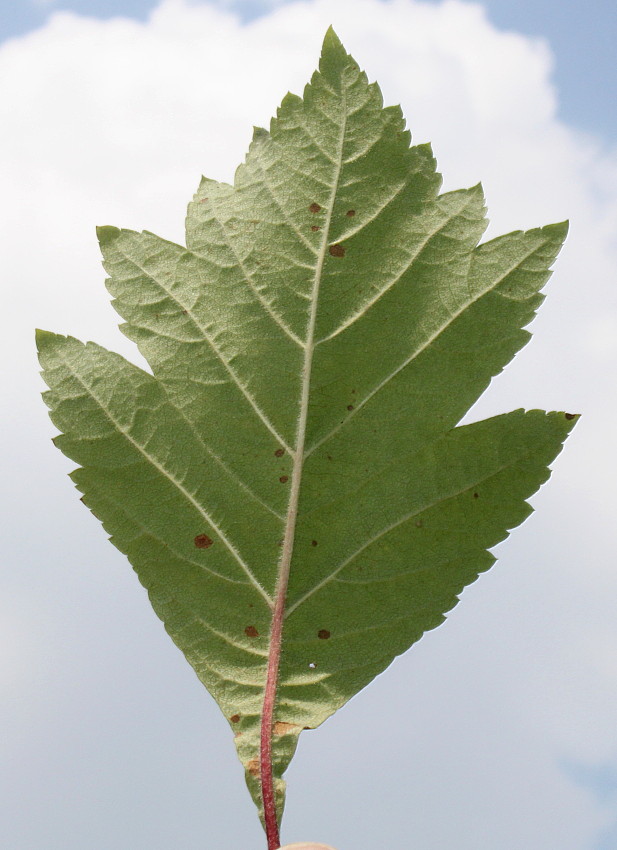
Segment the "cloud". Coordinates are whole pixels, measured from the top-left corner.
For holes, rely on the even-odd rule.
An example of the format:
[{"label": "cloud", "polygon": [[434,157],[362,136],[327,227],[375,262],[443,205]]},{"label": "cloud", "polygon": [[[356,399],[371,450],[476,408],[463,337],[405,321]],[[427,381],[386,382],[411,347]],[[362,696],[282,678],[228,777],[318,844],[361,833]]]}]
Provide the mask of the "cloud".
[{"label": "cloud", "polygon": [[480,5],[449,1],[437,6],[404,0],[320,0],[289,3],[244,26],[232,11],[204,4],[165,0],[144,24],[121,18],[104,21],[56,12],[44,28],[0,47],[3,200],[1,276],[6,283],[4,337],[7,467],[3,514],[11,517],[4,539],[11,633],[29,640],[13,639],[6,685],[13,742],[7,756],[20,794],[36,772],[30,795],[47,803],[40,824],[11,816],[10,847],[47,846],[50,833],[64,850],[89,847],[245,846],[261,841],[222,721],[164,635],[121,557],[115,554],[62,475],[71,466],[51,450],[33,354],[34,325],[93,339],[138,361],[133,346],[118,333],[105,290],[94,234],[96,223],[145,228],[181,241],[184,210],[201,173],[229,181],[247,146],[252,125],[266,125],[285,91],[301,91],[316,63],[321,37],[331,22],[371,78],[380,80],[386,103],[401,102],[416,141],[431,140],[448,189],[484,181],[493,234],[570,217],[572,230],[529,344],[473,412],[478,416],[522,406],[581,410],[584,414],[546,489],[533,501],[539,512],[501,548],[499,565],[468,592],[445,626],[431,635],[319,731],[303,740],[291,776],[286,839],[320,838],[342,849],[369,850],[401,841],[424,848],[533,847],[590,850],[611,820],[602,799],[576,782],[566,764],[588,769],[617,762],[614,720],[617,704],[614,543],[616,292],[617,155],[597,141],[560,123],[548,44],[493,28]]}]

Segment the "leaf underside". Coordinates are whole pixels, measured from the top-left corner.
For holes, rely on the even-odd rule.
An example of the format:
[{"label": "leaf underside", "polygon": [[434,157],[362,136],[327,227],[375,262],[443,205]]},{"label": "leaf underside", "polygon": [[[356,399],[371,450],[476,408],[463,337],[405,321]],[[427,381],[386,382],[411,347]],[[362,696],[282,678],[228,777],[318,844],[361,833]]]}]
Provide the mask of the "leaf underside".
[{"label": "leaf underside", "polygon": [[441,623],[462,590],[495,562],[489,551],[532,511],[525,501],[540,487],[576,416],[520,410],[460,428],[459,420],[530,336],[525,330],[542,300],[540,292],[568,228],[562,223],[478,243],[487,224],[481,187],[438,195],[440,180],[429,145],[412,146],[399,107],[383,108],[381,95],[329,30],[319,66],[302,98],[287,94],[269,131],[256,130],[246,161],[237,171],[234,186],[204,179],[188,210],[185,248],[148,233],[100,227],[99,236],[114,306],[125,322],[121,330],[139,346],[153,374],[94,344],[38,331],[40,356],[58,448],[80,465],[71,478],[118,548],[127,555],[165,626],[231,724],[254,802],[260,807],[260,723],[269,655],[272,614],[286,568],[282,655],[276,662],[278,689],[271,737],[278,804],[282,811],[285,771],[303,728],[315,728],[424,634]]}]

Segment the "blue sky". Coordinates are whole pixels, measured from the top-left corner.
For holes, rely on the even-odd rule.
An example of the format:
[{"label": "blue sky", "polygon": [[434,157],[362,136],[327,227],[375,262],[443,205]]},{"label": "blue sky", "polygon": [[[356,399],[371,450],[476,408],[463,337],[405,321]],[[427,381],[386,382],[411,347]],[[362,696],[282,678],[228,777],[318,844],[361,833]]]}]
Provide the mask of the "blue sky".
[{"label": "blue sky", "polygon": [[[615,45],[617,41],[617,13],[614,0],[510,0],[485,0],[482,4],[488,11],[489,19],[501,29],[512,29],[527,35],[545,37],[549,42],[556,58],[554,79],[559,91],[560,116],[569,124],[602,137],[609,143],[617,143],[617,111],[614,106],[617,89],[617,64],[615,60]],[[41,25],[54,10],[69,9],[82,14],[104,18],[122,14],[143,20],[157,4],[154,0],[16,0],[1,0],[0,39],[22,34]],[[273,5],[266,0],[231,0],[219,4],[236,10],[246,19],[256,18]]]}]

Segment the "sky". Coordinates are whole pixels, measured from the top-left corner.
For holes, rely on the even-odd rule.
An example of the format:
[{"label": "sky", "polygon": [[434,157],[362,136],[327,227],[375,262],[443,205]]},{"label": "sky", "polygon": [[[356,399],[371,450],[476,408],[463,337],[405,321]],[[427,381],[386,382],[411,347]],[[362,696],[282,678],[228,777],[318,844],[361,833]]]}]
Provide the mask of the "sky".
[{"label": "sky", "polygon": [[181,242],[184,210],[202,174],[229,181],[247,146],[253,125],[266,125],[287,89],[300,93],[316,64],[323,34],[330,23],[371,78],[380,81],[386,103],[401,103],[415,142],[432,141],[446,190],[484,183],[491,222],[488,236],[570,218],[571,230],[528,344],[468,416],[472,420],[518,407],[572,410],[583,414],[547,484],[532,501],[536,513],[497,548],[498,564],[469,589],[442,627],[432,632],[317,731],[304,734],[290,770],[284,841],[320,840],[342,850],[404,846],[427,850],[613,850],[617,844],[617,547],[614,536],[617,331],[617,142],[611,109],[615,86],[605,43],[616,24],[607,4],[594,5],[535,3],[421,3],[410,0],[310,0],[241,9],[203,2],[122,3],[123,17],[111,17],[95,2],[40,3],[3,6],[4,39],[0,43],[0,159],[3,304],[2,436],[0,622],[0,845],[11,850],[260,849],[263,841],[226,723],[154,615],[131,569],[81,503],[67,475],[73,466],[54,449],[32,342],[34,326],[92,339],[141,363],[133,345],[120,334],[104,285],[93,228],[100,223],[144,229]]},{"label": "sky", "polygon": [[[486,0],[483,4],[489,19],[498,28],[548,40],[556,60],[553,70],[553,78],[560,91],[559,110],[561,117],[578,128],[600,134],[609,142],[617,143],[617,113],[614,107],[614,95],[617,82],[617,67],[613,57],[617,38],[617,16],[613,0],[498,0]],[[81,14],[107,18],[120,14],[144,21],[157,4],[156,0],[0,0],[0,39],[23,34],[43,24],[56,9],[69,9]],[[280,4],[280,0],[218,0],[213,5],[233,10],[246,22],[255,19]],[[441,0],[427,0],[435,5]]]}]

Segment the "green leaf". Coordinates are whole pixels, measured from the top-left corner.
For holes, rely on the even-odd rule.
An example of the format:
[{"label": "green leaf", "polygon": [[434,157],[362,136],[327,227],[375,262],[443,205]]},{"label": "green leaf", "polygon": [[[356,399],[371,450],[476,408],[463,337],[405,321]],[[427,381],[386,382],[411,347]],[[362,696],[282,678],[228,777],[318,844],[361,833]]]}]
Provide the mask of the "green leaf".
[{"label": "green leaf", "polygon": [[152,375],[94,344],[39,331],[38,341],[58,448],[80,465],[72,476],[86,503],[136,570],[158,616],[228,718],[254,800],[261,810],[272,759],[279,815],[283,805],[283,775],[303,729],[317,727],[426,632],[440,624],[462,590],[495,561],[489,551],[530,513],[528,499],[549,476],[548,468],[575,422],[571,414],[521,410],[462,427],[456,424],[525,342],[551,265],[567,233],[565,223],[515,233],[478,245],[486,224],[481,187],[438,195],[440,180],[428,145],[412,147],[399,107],[383,108],[381,95],[329,30],[319,67],[301,98],[287,94],[269,131],[256,130],[246,161],[237,171],[234,187],[204,179],[188,211],[186,249],[148,233],[102,227],[98,232],[114,306],[125,322],[122,328],[148,361]]}]

